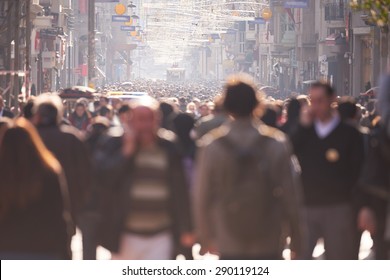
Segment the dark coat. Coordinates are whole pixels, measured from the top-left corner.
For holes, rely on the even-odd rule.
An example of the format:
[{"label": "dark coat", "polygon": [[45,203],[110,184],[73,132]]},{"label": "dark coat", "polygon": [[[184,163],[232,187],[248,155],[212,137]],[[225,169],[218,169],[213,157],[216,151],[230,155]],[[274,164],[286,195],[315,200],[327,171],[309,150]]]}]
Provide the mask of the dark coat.
[{"label": "dark coat", "polygon": [[69,190],[73,218],[77,225],[81,213],[83,212],[89,193],[91,177],[91,164],[87,149],[76,133],[71,127],[63,126],[61,128],[56,126],[50,126],[46,127],[39,127],[38,130],[43,141],[47,148],[53,153],[60,163],[63,168],[66,178]]},{"label": "dark coat", "polygon": [[41,194],[37,200],[33,201],[24,209],[18,209],[14,207],[4,218],[0,220],[0,252],[19,254],[37,254],[47,258],[60,259],[71,259],[69,223],[67,208],[67,198],[66,185],[61,182],[61,177],[54,173],[48,171],[43,178],[42,190]]},{"label": "dark coat", "polygon": [[389,259],[390,243],[385,241],[386,221],[388,215],[390,215],[390,140],[386,135],[385,130],[379,125],[374,128],[369,136],[367,157],[361,173],[359,184],[361,188],[358,193],[357,208],[361,208],[365,206],[369,207],[374,211],[376,218],[377,229],[375,234],[373,235],[374,245],[376,248],[376,259]]},{"label": "dark coat", "polygon": [[[98,232],[100,236],[100,245],[113,252],[118,252],[120,237],[123,232],[123,227],[127,212],[128,196],[134,164],[134,158],[126,159],[120,155],[120,143],[119,138],[109,140],[107,150],[111,151],[108,155],[108,160],[103,159],[106,158],[101,155],[97,165],[100,185],[101,183],[100,204],[101,225]],[[158,145],[168,153],[169,167],[167,177],[167,184],[170,188],[171,213],[173,222],[173,228],[172,228],[176,249],[178,249],[180,241],[180,237],[182,233],[191,232],[192,227],[189,196],[181,159],[172,140],[167,138],[163,134],[159,134]]]},{"label": "dark coat", "polygon": [[351,203],[354,198],[354,193],[356,192],[358,179],[364,159],[364,144],[363,137],[357,129],[341,121],[336,128],[326,137],[322,139],[318,136],[314,124],[308,127],[298,126],[291,136],[294,149],[302,168],[302,178],[304,194],[304,201],[307,206],[326,206],[344,203]]},{"label": "dark coat", "polygon": [[14,118],[14,114],[10,111],[5,109],[3,109],[3,112],[2,117],[5,117],[13,119]]}]

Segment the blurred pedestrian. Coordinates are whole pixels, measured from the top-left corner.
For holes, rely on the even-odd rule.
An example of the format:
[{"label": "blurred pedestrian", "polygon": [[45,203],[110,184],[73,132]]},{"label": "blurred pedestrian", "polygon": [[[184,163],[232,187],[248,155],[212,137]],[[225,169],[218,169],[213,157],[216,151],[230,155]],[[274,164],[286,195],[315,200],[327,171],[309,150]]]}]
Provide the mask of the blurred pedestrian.
[{"label": "blurred pedestrian", "polygon": [[174,107],[171,103],[167,102],[161,102],[159,106],[160,106],[161,118],[161,127],[168,130],[172,130],[173,128],[172,120],[176,117],[176,113]]},{"label": "blurred pedestrian", "polygon": [[86,131],[90,123],[90,117],[86,107],[84,103],[80,102],[76,103],[75,108],[72,114],[70,115],[69,120],[72,125],[76,128],[81,131]]},{"label": "blurred pedestrian", "polygon": [[215,101],[215,106],[212,114],[199,120],[196,125],[196,127],[194,131],[195,133],[194,138],[199,139],[209,132],[219,127],[229,119],[229,117],[225,110],[224,106],[223,105],[223,99],[222,97],[218,97]]},{"label": "blurred pedestrian", "polygon": [[186,108],[186,113],[191,115],[193,118],[197,119],[199,115],[198,116],[198,111],[197,111],[195,103],[191,102],[189,103],[188,103]]},{"label": "blurred pedestrian", "polygon": [[118,112],[118,116],[121,127],[122,126],[127,124],[130,118],[131,113],[130,106],[126,103],[125,103],[119,108]]},{"label": "blurred pedestrian", "polygon": [[261,120],[264,124],[274,128],[277,128],[278,124],[277,123],[278,118],[276,109],[274,105],[270,103],[265,105],[265,109],[263,114],[261,118]]},{"label": "blurred pedestrian", "polygon": [[299,198],[298,166],[291,161],[292,154],[284,135],[276,130],[262,124],[254,119],[253,114],[259,102],[250,78],[245,76],[234,76],[228,82],[225,89],[224,107],[234,120],[207,134],[200,140],[201,146],[197,166],[197,175],[195,187],[195,212],[197,236],[204,252],[218,253],[222,259],[282,259],[282,253],[285,243],[281,239],[288,237],[284,227],[286,221],[292,238],[292,256],[299,259],[302,253],[303,235]]},{"label": "blurred pedestrian", "polygon": [[204,103],[200,105],[198,109],[198,114],[197,119],[201,119],[208,116],[209,114],[210,116],[211,111],[209,106],[208,103]]},{"label": "blurred pedestrian", "polygon": [[177,144],[178,150],[183,160],[183,164],[185,169],[188,185],[188,186],[192,186],[193,179],[194,173],[194,163],[196,152],[196,146],[195,141],[191,138],[191,133],[194,127],[195,121],[191,115],[182,113],[176,116],[173,120],[173,130],[176,134],[178,139],[177,140]]},{"label": "blurred pedestrian", "polygon": [[2,117],[1,119],[0,117],[0,145],[1,147],[1,142],[3,138],[4,134],[8,128],[12,125],[12,121],[11,119]]},{"label": "blurred pedestrian", "polygon": [[371,129],[375,126],[375,119],[379,118],[378,117],[378,112],[377,107],[378,105],[377,100],[370,100],[366,106],[367,112],[366,116],[364,116],[361,120],[361,126]]},{"label": "blurred pedestrian", "polygon": [[33,117],[33,109],[35,97],[31,97],[27,102],[23,109],[23,117],[31,121]]},{"label": "blurred pedestrian", "polygon": [[0,94],[0,117],[7,117],[12,119],[13,117],[14,119],[14,114],[9,110],[5,108],[5,105],[3,97]]},{"label": "blurred pedestrian", "polygon": [[99,116],[103,117],[110,121],[110,123],[112,123],[114,115],[114,113],[113,108],[109,105],[105,106],[104,106],[100,108],[99,112]]},{"label": "blurred pedestrian", "polygon": [[390,76],[388,75],[383,78],[380,88],[378,105],[380,120],[373,127],[370,134],[369,145],[367,157],[361,176],[360,184],[366,195],[361,213],[358,220],[360,229],[369,231],[374,241],[375,258],[381,260],[390,259],[390,165],[390,112],[389,108],[390,102],[390,96],[389,92],[390,86]]},{"label": "blurred pedestrian", "polygon": [[363,138],[357,129],[343,122],[333,108],[333,104],[336,100],[336,93],[330,85],[320,82],[312,84],[309,91],[311,106],[303,106],[300,124],[291,137],[294,145],[294,149],[302,168],[302,177],[308,227],[308,245],[305,257],[310,259],[319,238],[324,238],[325,254],[327,259],[357,259],[355,234],[357,226],[353,208],[353,195],[356,191],[358,178],[364,158],[364,151]]},{"label": "blurred pedestrian", "polygon": [[[112,252],[112,259],[171,259],[175,256],[176,250],[179,246],[191,247],[193,243],[188,187],[185,178],[181,158],[173,142],[174,134],[166,130],[159,130],[159,103],[148,96],[134,101],[130,104],[131,110],[131,117],[122,140],[123,144],[120,156],[115,157],[119,160],[115,163],[112,159],[108,163],[103,156],[98,164],[101,176],[105,174],[110,180],[101,180],[109,183],[103,188],[102,201],[102,224],[99,232],[101,236],[101,244]],[[113,177],[113,173],[119,175]]]},{"label": "blurred pedestrian", "polygon": [[82,141],[79,132],[72,127],[60,125],[63,109],[61,100],[57,96],[42,95],[36,98],[34,109],[34,122],[43,141],[46,146],[55,156],[62,166],[69,188],[69,192],[71,199],[71,205],[72,215],[76,225],[82,227],[85,211],[85,206],[88,198],[91,180],[91,164],[89,155],[86,146]]},{"label": "blurred pedestrian", "polygon": [[287,105],[287,119],[285,123],[281,126],[281,130],[285,133],[290,136],[292,133],[297,127],[299,123],[300,112],[301,106],[300,102],[295,98],[291,98],[293,99],[290,99]]},{"label": "blurred pedestrian", "polygon": [[70,237],[68,226],[71,221],[69,211],[69,198],[66,184],[61,175],[61,166],[51,153],[46,149],[33,125],[21,117],[6,131],[0,150],[0,259],[46,259],[71,259],[70,244]]}]

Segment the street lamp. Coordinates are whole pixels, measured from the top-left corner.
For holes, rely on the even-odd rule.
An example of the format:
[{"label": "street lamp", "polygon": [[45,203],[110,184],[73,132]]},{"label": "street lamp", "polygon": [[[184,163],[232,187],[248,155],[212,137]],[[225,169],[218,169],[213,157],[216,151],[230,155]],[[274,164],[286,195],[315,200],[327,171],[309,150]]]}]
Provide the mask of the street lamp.
[{"label": "street lamp", "polygon": [[261,14],[262,18],[267,21],[269,21],[272,17],[273,14],[270,8],[269,7],[265,7],[267,8],[264,8]]},{"label": "street lamp", "polygon": [[136,7],[137,6],[132,3],[134,2],[129,2],[131,3],[127,6],[132,9]]},{"label": "street lamp", "polygon": [[126,6],[124,4],[120,3],[116,5],[115,8],[115,13],[118,15],[123,15],[126,11]]},{"label": "street lamp", "polygon": [[[258,54],[258,63],[256,71],[258,71],[258,77],[259,81],[264,75],[265,67],[263,67],[262,61],[262,57],[261,50],[262,52],[261,45],[267,44],[262,42],[261,43],[260,34],[260,26],[259,24],[257,28]],[[273,15],[272,10],[268,7],[264,7],[260,12],[260,16],[263,20],[267,22],[270,21]],[[267,52],[266,61],[268,65],[270,58],[270,49],[268,45]],[[268,32],[268,30],[265,31]],[[269,76],[268,73],[267,76]]]}]

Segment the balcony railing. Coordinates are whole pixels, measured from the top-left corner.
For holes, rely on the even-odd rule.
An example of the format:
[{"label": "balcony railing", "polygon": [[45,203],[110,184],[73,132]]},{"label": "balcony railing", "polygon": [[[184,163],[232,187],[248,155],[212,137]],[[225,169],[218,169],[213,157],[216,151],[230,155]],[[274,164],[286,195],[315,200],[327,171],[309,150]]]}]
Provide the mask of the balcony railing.
[{"label": "balcony railing", "polygon": [[341,21],[345,19],[345,9],[343,1],[340,1],[340,3],[330,3],[325,5],[325,20],[328,21]]}]

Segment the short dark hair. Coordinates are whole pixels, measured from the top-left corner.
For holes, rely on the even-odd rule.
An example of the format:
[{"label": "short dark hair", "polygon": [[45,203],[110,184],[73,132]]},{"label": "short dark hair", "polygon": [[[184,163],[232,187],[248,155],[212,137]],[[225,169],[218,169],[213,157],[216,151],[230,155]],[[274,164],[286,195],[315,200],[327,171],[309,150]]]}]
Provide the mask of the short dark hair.
[{"label": "short dark hair", "polygon": [[301,104],[298,99],[294,98],[290,99],[288,104],[287,105],[287,119],[290,120],[294,120],[299,119],[300,116]]},{"label": "short dark hair", "polygon": [[128,104],[124,104],[119,108],[118,113],[119,115],[130,111],[130,106]]},{"label": "short dark hair", "polygon": [[332,98],[336,96],[336,92],[335,90],[329,83],[321,81],[318,81],[310,85],[310,90],[315,89],[320,89],[324,90],[324,91],[329,98]]},{"label": "short dark hair", "polygon": [[98,108],[100,105],[100,101],[94,101],[93,104],[94,108]]},{"label": "short dark hair", "polygon": [[33,114],[34,100],[32,99],[30,99],[27,103],[23,109],[23,114],[24,118],[29,119],[27,120],[31,120],[33,118]]},{"label": "short dark hair", "polygon": [[355,118],[358,110],[355,99],[354,98],[345,96],[345,97],[340,98],[340,99],[338,102],[338,110],[340,117],[342,120],[346,120]]},{"label": "short dark hair", "polygon": [[264,124],[265,124],[272,127],[277,127],[277,122],[278,114],[274,106],[267,106],[263,115],[261,119]]},{"label": "short dark hair", "polygon": [[48,103],[43,103],[38,106],[36,113],[39,117],[39,121],[38,126],[56,126],[58,122],[58,115],[59,113],[57,108],[54,104]]},{"label": "short dark hair", "polygon": [[104,106],[100,108],[99,113],[100,116],[105,116],[110,113],[111,113],[111,109],[107,106]]},{"label": "short dark hair", "polygon": [[82,102],[78,102],[75,104],[75,108],[81,107],[86,108],[86,105]]},{"label": "short dark hair", "polygon": [[258,106],[259,102],[256,95],[256,91],[254,85],[249,81],[247,77],[239,75],[241,76],[234,76],[226,83],[225,88],[224,107],[228,113],[238,117],[247,117],[251,116],[256,107]]}]

